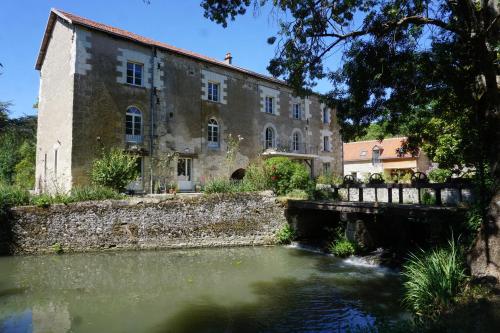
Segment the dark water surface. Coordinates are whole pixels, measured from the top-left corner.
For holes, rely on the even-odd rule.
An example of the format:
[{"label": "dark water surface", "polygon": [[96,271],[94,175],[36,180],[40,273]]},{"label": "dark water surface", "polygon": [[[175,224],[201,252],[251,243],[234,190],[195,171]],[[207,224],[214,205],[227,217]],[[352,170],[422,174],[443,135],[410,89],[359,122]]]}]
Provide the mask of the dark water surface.
[{"label": "dark water surface", "polygon": [[121,252],[0,258],[0,332],[154,332],[340,332],[371,327],[381,322],[389,322],[407,317],[400,304],[401,282],[397,274],[380,268],[365,266],[323,255],[290,248],[274,247],[172,250],[167,251]]}]

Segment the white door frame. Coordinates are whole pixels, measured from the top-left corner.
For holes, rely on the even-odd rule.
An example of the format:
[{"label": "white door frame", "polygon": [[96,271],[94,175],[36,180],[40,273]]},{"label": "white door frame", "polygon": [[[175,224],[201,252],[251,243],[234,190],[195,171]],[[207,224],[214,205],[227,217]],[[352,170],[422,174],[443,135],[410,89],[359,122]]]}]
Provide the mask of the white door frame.
[{"label": "white door frame", "polygon": [[193,159],[190,157],[179,157],[177,165],[177,179],[179,191],[193,191]]}]

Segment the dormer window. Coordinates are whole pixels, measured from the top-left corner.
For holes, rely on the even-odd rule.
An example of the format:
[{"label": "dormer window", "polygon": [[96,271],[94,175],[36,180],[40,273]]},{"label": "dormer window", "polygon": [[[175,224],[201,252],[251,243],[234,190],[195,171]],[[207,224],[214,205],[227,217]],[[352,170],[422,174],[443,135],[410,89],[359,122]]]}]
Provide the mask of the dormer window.
[{"label": "dormer window", "polygon": [[372,164],[374,164],[375,165],[380,163],[380,149],[378,147],[374,147],[372,151]]},{"label": "dormer window", "polygon": [[215,82],[210,82],[209,80],[208,85],[208,94],[207,99],[210,101],[219,102],[219,96],[220,84]]},{"label": "dormer window", "polygon": [[133,85],[142,86],[143,70],[143,64],[132,62],[127,62],[127,80],[126,82]]}]

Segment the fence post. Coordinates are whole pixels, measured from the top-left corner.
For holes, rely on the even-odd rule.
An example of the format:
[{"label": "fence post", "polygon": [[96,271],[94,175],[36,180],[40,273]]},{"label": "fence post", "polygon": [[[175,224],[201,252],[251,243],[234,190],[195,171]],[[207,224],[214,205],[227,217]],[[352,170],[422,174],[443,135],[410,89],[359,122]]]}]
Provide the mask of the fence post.
[{"label": "fence post", "polygon": [[374,188],[375,194],[375,202],[378,202],[378,188],[376,187]]},{"label": "fence post", "polygon": [[363,200],[363,189],[364,188],[360,187],[358,189],[358,196],[359,202],[362,202]]},{"label": "fence post", "polygon": [[418,203],[420,206],[421,202],[421,187],[417,185],[418,199]]},{"label": "fence post", "polygon": [[399,188],[398,187],[399,193],[399,203],[402,204],[403,202],[403,189],[402,184],[398,184]]},{"label": "fence post", "polygon": [[388,193],[388,203],[392,203],[392,187],[387,187]]},{"label": "fence post", "polygon": [[436,188],[435,191],[436,205],[442,205],[441,190],[441,188]]}]

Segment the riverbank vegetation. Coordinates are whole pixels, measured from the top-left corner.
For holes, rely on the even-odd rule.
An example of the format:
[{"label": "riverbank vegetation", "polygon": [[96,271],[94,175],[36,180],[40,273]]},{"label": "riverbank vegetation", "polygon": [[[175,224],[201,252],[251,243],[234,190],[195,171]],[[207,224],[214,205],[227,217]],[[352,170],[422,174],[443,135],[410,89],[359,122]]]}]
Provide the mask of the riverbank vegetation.
[{"label": "riverbank vegetation", "polygon": [[97,185],[78,187],[73,188],[69,193],[41,194],[37,195],[31,195],[28,190],[27,190],[15,185],[0,185],[0,215],[6,214],[9,207],[17,206],[34,205],[40,207],[47,207],[54,204],[67,204],[76,202],[113,199],[123,199],[125,196],[113,189]]},{"label": "riverbank vegetation", "polygon": [[283,244],[281,245],[289,244],[294,240],[296,236],[296,232],[295,231],[290,225],[287,224],[279,230],[276,234],[276,237],[278,244]]}]

